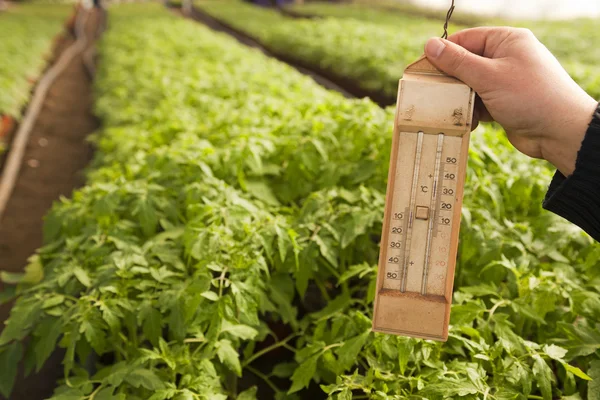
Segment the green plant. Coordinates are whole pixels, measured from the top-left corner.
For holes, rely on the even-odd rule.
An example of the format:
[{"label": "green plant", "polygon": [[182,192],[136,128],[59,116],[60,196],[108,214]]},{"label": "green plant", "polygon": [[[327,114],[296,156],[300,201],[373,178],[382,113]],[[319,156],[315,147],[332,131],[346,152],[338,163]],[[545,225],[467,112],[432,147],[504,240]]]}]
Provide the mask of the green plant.
[{"label": "green plant", "polygon": [[0,115],[4,114],[19,117],[23,107],[29,98],[32,81],[36,79],[47,63],[50,54],[52,41],[58,34],[62,28],[72,8],[68,6],[36,3],[32,4],[18,4],[4,12],[0,16],[0,37],[4,38],[0,42],[0,96]]},{"label": "green plant", "polygon": [[[257,39],[274,52],[303,61],[324,69],[339,77],[353,79],[358,87],[382,93],[391,100],[395,99],[398,80],[406,66],[422,54],[424,44],[428,38],[441,35],[443,25],[440,20],[416,14],[414,7],[400,7],[396,13],[372,4],[351,4],[311,3],[291,8],[295,12],[317,15],[325,18],[310,20],[299,20],[286,17],[273,10],[264,9],[240,2],[224,2],[213,0],[197,1],[197,6],[219,19]],[[600,51],[595,44],[598,40],[597,20],[583,19],[572,21],[505,21],[496,19],[487,21],[480,20],[472,21],[469,25],[500,25],[507,24],[530,28],[538,37],[559,59],[574,79],[594,97],[600,98],[600,75],[597,68],[600,58]],[[468,27],[457,23],[450,23],[450,33]]]},{"label": "green plant", "polygon": [[[294,399],[312,397],[317,383],[330,399],[555,398],[599,395],[587,379],[600,375],[597,334],[593,330],[600,314],[597,271],[600,249],[578,230],[540,208],[550,172],[547,166],[514,153],[496,127],[481,128],[473,136],[450,340],[445,344],[370,333],[370,320],[393,117],[392,110],[382,110],[367,100],[349,100],[322,88],[285,65],[151,5],[134,4],[111,7],[111,25],[100,46],[102,63],[96,81],[97,111],[104,125],[96,140],[99,150],[86,186],[56,205],[45,221],[45,245],[32,259],[24,276],[1,274],[5,281],[19,282],[17,300],[0,340],[0,393],[9,393],[18,360],[24,357],[28,371],[39,367],[56,346],[65,348],[64,375],[52,400],[149,399]],[[33,337],[25,350],[20,342],[27,334]]]}]

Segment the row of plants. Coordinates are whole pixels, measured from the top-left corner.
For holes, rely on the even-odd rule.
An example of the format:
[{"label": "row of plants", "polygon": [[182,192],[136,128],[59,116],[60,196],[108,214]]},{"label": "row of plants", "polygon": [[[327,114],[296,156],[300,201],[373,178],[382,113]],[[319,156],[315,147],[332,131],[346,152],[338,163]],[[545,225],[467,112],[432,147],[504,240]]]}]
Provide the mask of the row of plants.
[{"label": "row of plants", "polygon": [[[376,9],[396,13],[413,15],[413,16],[445,21],[446,13],[442,8],[426,7],[408,2],[401,2],[394,0],[345,0],[340,2],[336,2],[336,4],[343,5],[367,6],[371,9]],[[457,13],[452,15],[452,21],[462,25],[476,25],[486,20],[485,17],[471,12],[463,7],[459,4],[457,9]],[[322,4],[327,4],[322,1],[310,1],[303,4],[307,6],[316,6],[317,11]],[[300,3],[296,3],[286,5],[294,7],[300,5]],[[448,2],[447,7],[450,7],[451,2]]]},{"label": "row of plants", "polygon": [[0,15],[0,55],[0,89],[0,115],[20,116],[22,108],[29,99],[31,87],[47,63],[51,55],[53,41],[61,31],[69,15],[72,11],[72,7],[39,3],[19,3],[10,7]]},{"label": "row of plants", "polygon": [[[413,26],[416,24],[426,22],[426,27],[427,31],[437,33],[438,37],[443,31],[443,20],[441,25],[440,20],[445,17],[445,13],[437,11],[429,10],[431,17],[425,19],[419,12],[420,8],[411,4],[407,4],[391,1],[389,3],[367,2],[336,3],[315,1],[302,4],[290,4],[285,7],[284,11],[290,11],[298,16],[315,17],[313,16],[346,19],[351,19],[383,25],[389,25],[397,27],[402,27],[406,24]],[[457,9],[457,14],[462,14],[463,9]],[[459,23],[453,19],[452,23]]]},{"label": "row of plants", "polygon": [[474,135],[468,174],[450,336],[447,344],[371,333],[371,314],[393,118],[391,110],[383,110],[367,100],[351,100],[327,91],[289,67],[148,3],[111,6],[109,26],[100,46],[101,63],[96,82],[96,109],[104,127],[95,140],[99,150],[85,186],[57,204],[44,222],[45,246],[32,258],[23,275],[1,274],[4,281],[19,283],[16,289],[2,293],[2,300],[18,298],[0,338],[0,393],[9,396],[18,361],[24,359],[26,371],[37,370],[57,347],[64,348],[64,376],[52,400],[161,399],[253,399],[257,398],[406,399],[505,399],[600,398],[597,382],[600,378],[599,337],[595,327],[600,318],[598,266],[600,249],[581,231],[540,208],[551,173],[545,164],[514,153],[496,127],[487,126]]},{"label": "row of plants", "polygon": [[362,89],[380,93],[387,98],[390,105],[395,100],[398,80],[406,66],[422,54],[423,44],[429,37],[440,34],[440,25],[437,21],[425,20],[408,16],[399,18],[399,24],[395,26],[383,24],[378,25],[347,18],[329,18],[316,20],[306,19],[295,19],[284,16],[276,10],[257,7],[241,1],[202,0],[195,3],[197,7],[234,28],[255,38],[274,53],[282,55],[311,64],[336,76],[351,79]]},{"label": "row of plants", "polygon": [[[416,16],[414,12],[390,11],[380,6],[348,3],[337,4],[312,2],[290,8],[297,14],[315,15],[325,17],[320,19],[293,19],[285,16],[275,10],[256,7],[243,2],[210,0],[199,0],[195,3],[202,10],[257,39],[274,52],[302,60],[339,76],[352,79],[362,88],[382,93],[393,103],[396,93],[398,80],[407,64],[415,60],[422,54],[424,44],[428,38],[441,35],[443,22],[429,17]],[[499,25],[508,24],[530,28],[544,44],[548,46],[578,83],[594,97],[600,98],[600,75],[596,67],[600,61],[600,51],[595,44],[600,37],[596,28],[598,20],[582,19],[575,21],[536,22],[523,21],[511,22],[498,20],[476,21],[478,25]],[[450,33],[468,27],[457,23],[450,23]],[[440,18],[445,18],[445,13],[440,12]]]}]

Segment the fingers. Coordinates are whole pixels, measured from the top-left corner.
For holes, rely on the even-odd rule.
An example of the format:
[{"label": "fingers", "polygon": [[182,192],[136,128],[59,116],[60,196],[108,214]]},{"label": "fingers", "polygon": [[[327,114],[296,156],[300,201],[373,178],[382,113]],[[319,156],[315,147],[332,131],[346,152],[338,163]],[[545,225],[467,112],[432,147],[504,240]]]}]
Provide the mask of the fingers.
[{"label": "fingers", "polygon": [[466,49],[470,52],[486,58],[494,58],[498,49],[502,44],[510,35],[515,33],[518,29],[506,27],[479,27],[462,30],[449,36],[448,40]]},{"label": "fingers", "polygon": [[432,38],[427,43],[425,47],[425,52],[429,61],[442,71],[461,80],[478,92],[484,90],[487,81],[493,73],[493,64],[492,60],[482,57],[469,51],[463,47],[448,40],[437,38]]}]

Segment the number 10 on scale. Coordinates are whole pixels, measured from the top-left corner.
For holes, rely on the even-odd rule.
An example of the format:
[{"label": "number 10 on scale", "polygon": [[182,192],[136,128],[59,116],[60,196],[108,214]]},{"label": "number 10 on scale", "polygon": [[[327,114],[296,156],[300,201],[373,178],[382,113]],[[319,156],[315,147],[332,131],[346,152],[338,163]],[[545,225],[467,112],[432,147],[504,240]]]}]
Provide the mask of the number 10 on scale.
[{"label": "number 10 on scale", "polygon": [[400,83],[382,235],[373,324],[376,331],[446,341],[458,240],[459,226],[474,98],[474,92],[461,82],[438,71],[424,57],[408,67]]}]

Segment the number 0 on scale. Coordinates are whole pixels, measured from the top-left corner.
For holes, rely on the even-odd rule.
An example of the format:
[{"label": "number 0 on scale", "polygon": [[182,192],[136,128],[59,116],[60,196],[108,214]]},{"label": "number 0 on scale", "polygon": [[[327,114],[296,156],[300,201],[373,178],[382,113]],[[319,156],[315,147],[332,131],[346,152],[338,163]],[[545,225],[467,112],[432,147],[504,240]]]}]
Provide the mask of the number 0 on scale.
[{"label": "number 0 on scale", "polygon": [[475,92],[459,80],[448,76],[433,67],[426,58],[422,57],[406,69],[399,88],[382,235],[373,323],[374,331],[445,341],[447,339],[463,192]]}]

